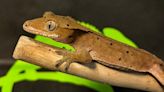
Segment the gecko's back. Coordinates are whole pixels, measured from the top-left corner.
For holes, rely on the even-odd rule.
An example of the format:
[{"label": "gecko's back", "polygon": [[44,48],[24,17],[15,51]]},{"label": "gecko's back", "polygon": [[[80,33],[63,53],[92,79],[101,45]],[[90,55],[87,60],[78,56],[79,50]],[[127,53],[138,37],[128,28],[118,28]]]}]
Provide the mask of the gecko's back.
[{"label": "gecko's back", "polygon": [[164,84],[164,62],[158,58],[154,55],[142,49],[137,49],[119,42],[109,38],[104,37],[100,35],[92,33],[87,33],[89,34],[85,34],[78,39],[75,44],[79,46],[80,46],[82,42],[84,44],[80,47],[85,49],[87,48],[91,48],[90,54],[92,58],[98,62],[107,66],[115,68],[124,70],[125,69],[133,70],[139,72],[148,72],[150,73],[158,79],[161,83],[162,84]]}]

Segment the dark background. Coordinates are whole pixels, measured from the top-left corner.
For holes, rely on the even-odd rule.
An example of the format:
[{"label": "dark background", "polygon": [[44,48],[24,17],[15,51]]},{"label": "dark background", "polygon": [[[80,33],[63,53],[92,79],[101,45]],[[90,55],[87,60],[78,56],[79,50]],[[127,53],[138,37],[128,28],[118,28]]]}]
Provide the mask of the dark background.
[{"label": "dark background", "polygon": [[[24,32],[22,28],[22,25],[25,20],[42,16],[43,13],[48,10],[49,11],[51,10],[57,14],[64,15],[68,15],[73,17],[79,20],[84,20],[82,21],[88,22],[96,26],[100,29],[104,28],[104,27],[108,26],[116,28],[120,30],[127,36],[135,42],[136,42],[139,47],[147,50],[155,54],[160,58],[164,59],[164,22],[164,0],[1,0],[0,5],[0,43],[1,41],[0,48],[0,74],[3,75],[12,64],[14,60],[12,60],[12,53],[18,39],[20,35],[24,34],[30,36],[29,34]],[[127,92],[139,92],[134,90],[119,88],[115,88],[115,90],[119,90]],[[77,88],[72,86],[72,90]],[[7,64],[3,61],[8,61]],[[29,84],[27,83],[22,84],[23,85]],[[79,88],[79,90],[85,88]]]}]

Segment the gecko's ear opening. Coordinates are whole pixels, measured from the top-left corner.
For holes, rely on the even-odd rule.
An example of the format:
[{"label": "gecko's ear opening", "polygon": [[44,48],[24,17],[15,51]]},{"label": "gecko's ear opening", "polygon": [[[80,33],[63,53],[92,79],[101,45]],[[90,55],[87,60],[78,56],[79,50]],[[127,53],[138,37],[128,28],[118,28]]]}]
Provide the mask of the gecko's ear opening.
[{"label": "gecko's ear opening", "polygon": [[50,11],[46,11],[43,15],[43,17],[52,16],[56,15],[54,13]]}]

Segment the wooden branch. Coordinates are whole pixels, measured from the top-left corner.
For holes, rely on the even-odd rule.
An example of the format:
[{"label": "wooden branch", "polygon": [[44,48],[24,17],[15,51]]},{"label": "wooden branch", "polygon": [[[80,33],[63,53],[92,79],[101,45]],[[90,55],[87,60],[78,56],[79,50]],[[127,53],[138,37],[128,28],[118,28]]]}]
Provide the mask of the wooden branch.
[{"label": "wooden branch", "polygon": [[[138,73],[131,73],[120,71],[106,67],[96,62],[95,62],[88,64],[84,65],[77,63],[71,63],[70,67],[68,69],[67,73],[68,73],[79,76],[89,79],[105,83],[110,84],[116,86],[124,87],[138,89],[147,91],[160,92],[164,92],[164,90],[152,76],[148,74]],[[63,66],[65,63],[61,65],[58,69],[56,68],[55,67],[56,61],[62,59],[63,56],[58,54],[54,52],[62,49],[52,47],[50,46],[36,41],[30,38],[25,36],[21,36],[14,51],[13,56],[15,59],[19,59],[24,60],[30,63],[38,65],[52,70],[58,70],[63,71]]]}]

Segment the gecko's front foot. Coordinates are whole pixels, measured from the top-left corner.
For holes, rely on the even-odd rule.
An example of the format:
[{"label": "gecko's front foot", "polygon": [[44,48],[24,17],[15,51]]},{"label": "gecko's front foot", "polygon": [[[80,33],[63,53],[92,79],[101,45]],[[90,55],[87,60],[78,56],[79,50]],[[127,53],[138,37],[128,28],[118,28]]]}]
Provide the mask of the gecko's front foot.
[{"label": "gecko's front foot", "polygon": [[58,52],[58,54],[63,56],[63,58],[61,60],[57,61],[57,63],[55,67],[58,69],[60,68],[58,67],[62,67],[59,69],[62,69],[62,71],[67,71],[67,70],[69,67],[70,63],[74,62],[85,63],[89,63],[93,60],[92,59],[90,55],[87,51],[83,50],[75,52],[63,51],[56,51],[57,54]]},{"label": "gecko's front foot", "polygon": [[[62,71],[66,72],[68,69],[70,65],[74,61],[68,57],[63,57],[63,59],[57,61],[57,64],[55,66],[56,69],[59,69],[60,66]],[[65,64],[64,63],[65,63]],[[64,65],[63,64],[64,64]]]}]

